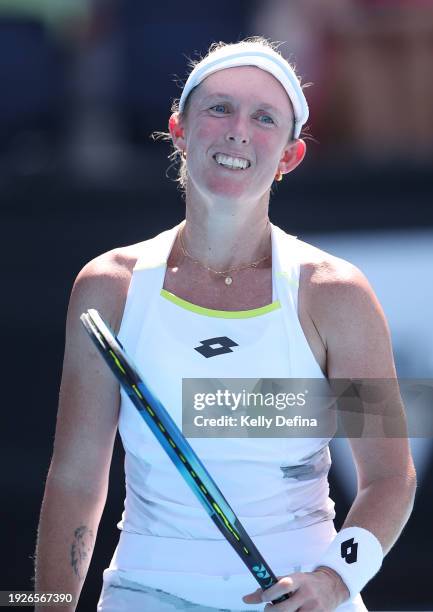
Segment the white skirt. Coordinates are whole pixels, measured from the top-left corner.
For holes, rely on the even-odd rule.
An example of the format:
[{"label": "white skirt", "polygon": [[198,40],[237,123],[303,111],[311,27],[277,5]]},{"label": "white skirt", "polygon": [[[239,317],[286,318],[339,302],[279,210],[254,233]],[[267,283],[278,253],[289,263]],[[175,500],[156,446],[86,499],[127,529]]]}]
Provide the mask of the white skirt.
[{"label": "white skirt", "polygon": [[[109,567],[103,573],[103,587],[97,608],[98,612],[113,612],[149,610],[161,612],[169,612],[177,610],[190,610],[196,612],[209,612],[218,610],[255,612],[263,610],[266,604],[245,604],[241,597],[258,589],[258,583],[226,540],[192,540],[136,534],[122,531],[119,542]],[[312,571],[336,534],[333,521],[325,521],[311,526],[282,533],[253,537],[254,543],[277,577],[301,571]],[[367,612],[359,594],[352,600],[338,607],[338,612]]]}]

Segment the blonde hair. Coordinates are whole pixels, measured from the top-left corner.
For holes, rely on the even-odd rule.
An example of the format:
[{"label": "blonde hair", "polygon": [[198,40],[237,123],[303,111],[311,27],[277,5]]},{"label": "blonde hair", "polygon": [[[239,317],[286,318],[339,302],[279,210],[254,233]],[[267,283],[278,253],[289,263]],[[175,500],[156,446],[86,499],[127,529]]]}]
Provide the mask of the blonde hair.
[{"label": "blonde hair", "polygon": [[[262,36],[250,36],[236,43],[215,42],[211,44],[206,55],[197,59],[189,59],[188,63],[191,72],[202,60],[211,56],[221,48],[233,46],[240,47],[244,46],[246,47],[251,45],[251,43],[274,51],[280,53],[277,48],[283,43],[279,42],[273,42]],[[186,158],[183,156],[182,152],[173,145],[173,149],[168,157],[172,162],[167,171],[179,164],[177,172],[177,177],[175,180],[183,193],[185,193],[188,178]],[[171,107],[171,113],[179,113],[181,118],[185,119],[187,115],[190,103],[191,97],[196,88],[194,88],[189,94],[186,100],[183,112],[179,112],[179,97],[174,100]],[[164,140],[172,142],[172,138],[170,132],[162,132],[156,131],[151,134],[152,140]],[[295,65],[291,63],[292,69],[296,72]],[[302,85],[306,87],[311,84]]]}]

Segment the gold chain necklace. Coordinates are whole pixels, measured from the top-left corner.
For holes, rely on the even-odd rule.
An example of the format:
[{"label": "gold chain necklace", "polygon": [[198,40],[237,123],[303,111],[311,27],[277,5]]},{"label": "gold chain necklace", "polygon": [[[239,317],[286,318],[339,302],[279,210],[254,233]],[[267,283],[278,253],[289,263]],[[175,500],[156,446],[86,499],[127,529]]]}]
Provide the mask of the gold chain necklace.
[{"label": "gold chain necklace", "polygon": [[233,279],[228,273],[238,271],[249,268],[257,268],[258,264],[264,261],[270,257],[270,255],[261,258],[249,264],[242,266],[230,268],[224,271],[217,271],[203,264],[199,261],[193,258],[187,250],[184,244],[183,239],[183,231],[185,226],[183,226],[179,233],[180,245],[184,256],[188,257],[190,260],[199,265],[203,268],[213,273],[221,276],[225,276],[224,281],[227,286],[232,285]]}]

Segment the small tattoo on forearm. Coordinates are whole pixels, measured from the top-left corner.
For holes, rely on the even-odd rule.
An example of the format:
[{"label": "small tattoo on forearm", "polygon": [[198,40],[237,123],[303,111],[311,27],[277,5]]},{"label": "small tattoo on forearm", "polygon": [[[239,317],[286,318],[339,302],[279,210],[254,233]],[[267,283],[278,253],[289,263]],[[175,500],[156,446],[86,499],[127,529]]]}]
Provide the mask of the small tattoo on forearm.
[{"label": "small tattoo on forearm", "polygon": [[74,533],[74,539],[71,548],[71,563],[74,573],[80,580],[84,579],[87,568],[89,563],[93,548],[94,537],[92,530],[83,525],[77,528]]}]

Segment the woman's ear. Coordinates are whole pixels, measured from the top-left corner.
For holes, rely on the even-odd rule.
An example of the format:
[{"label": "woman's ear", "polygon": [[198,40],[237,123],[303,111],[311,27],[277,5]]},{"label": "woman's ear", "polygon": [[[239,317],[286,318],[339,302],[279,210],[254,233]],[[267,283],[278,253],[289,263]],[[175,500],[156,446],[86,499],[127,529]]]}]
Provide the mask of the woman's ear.
[{"label": "woman's ear", "polygon": [[290,172],[296,168],[303,160],[305,156],[306,152],[306,144],[304,140],[300,139],[295,140],[290,142],[284,150],[284,154],[280,161],[278,166],[278,170],[281,174],[285,174]]},{"label": "woman's ear", "polygon": [[180,115],[177,111],[170,116],[169,123],[169,131],[171,135],[174,147],[184,152],[185,148],[184,129],[180,119]]}]

